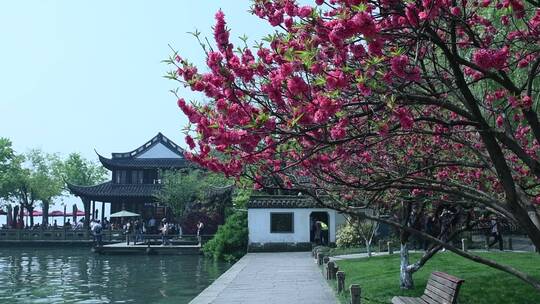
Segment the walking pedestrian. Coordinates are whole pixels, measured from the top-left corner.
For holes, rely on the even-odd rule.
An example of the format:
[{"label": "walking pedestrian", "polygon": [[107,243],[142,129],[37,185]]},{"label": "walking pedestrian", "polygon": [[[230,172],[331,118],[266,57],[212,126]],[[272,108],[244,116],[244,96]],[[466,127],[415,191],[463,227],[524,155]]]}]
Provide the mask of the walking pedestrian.
[{"label": "walking pedestrian", "polygon": [[156,234],[157,232],[155,228],[156,228],[156,220],[153,216],[149,219],[148,223],[149,233],[152,234]]},{"label": "walking pedestrian", "polygon": [[490,248],[495,244],[498,242],[500,251],[503,251],[503,240],[500,227],[500,223],[495,215],[494,214],[491,218],[490,225],[491,235],[494,239],[489,245]]},{"label": "walking pedestrian", "polygon": [[169,230],[169,226],[165,218],[162,221],[161,233],[162,235],[162,246],[169,245],[170,245],[170,242],[168,236]]},{"label": "walking pedestrian", "polygon": [[314,240],[316,245],[321,245],[322,228],[321,223],[320,221],[316,221],[315,223]]},{"label": "walking pedestrian", "polygon": [[125,229],[124,229],[126,237],[126,242],[128,246],[130,244],[130,240],[131,236],[133,233],[133,223],[130,221],[128,221],[125,225]]},{"label": "walking pedestrian", "polygon": [[93,224],[91,230],[94,237],[94,246],[98,247],[101,246],[102,246],[102,226],[99,220],[94,221],[96,222],[93,221]]},{"label": "walking pedestrian", "polygon": [[197,237],[199,245],[203,244],[202,243],[202,232],[204,228],[204,224],[200,219],[197,225]]},{"label": "walking pedestrian", "polygon": [[134,224],[135,235],[134,244],[135,245],[138,243],[136,242],[142,243],[144,242],[142,232],[142,225],[141,221],[137,219]]}]

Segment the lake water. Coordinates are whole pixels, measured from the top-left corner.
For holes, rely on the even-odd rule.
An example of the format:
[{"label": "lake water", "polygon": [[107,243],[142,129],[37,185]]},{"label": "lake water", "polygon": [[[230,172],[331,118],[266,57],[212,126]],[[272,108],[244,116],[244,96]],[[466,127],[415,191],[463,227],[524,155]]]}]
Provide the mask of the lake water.
[{"label": "lake water", "polygon": [[22,248],[10,249],[0,248],[0,303],[154,303],[187,303],[229,268],[229,264],[215,262],[200,256],[187,255],[165,256],[148,256],[144,255],[122,256],[99,255],[91,253],[89,248],[41,249],[32,249]]}]

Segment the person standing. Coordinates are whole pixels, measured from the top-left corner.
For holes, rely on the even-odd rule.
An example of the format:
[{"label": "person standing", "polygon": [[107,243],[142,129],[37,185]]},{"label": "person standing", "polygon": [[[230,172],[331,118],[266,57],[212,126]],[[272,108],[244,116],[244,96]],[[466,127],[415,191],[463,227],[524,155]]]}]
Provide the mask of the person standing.
[{"label": "person standing", "polygon": [[[445,208],[441,214],[439,218],[440,218],[440,238],[444,243],[448,242],[450,234],[451,227],[453,219],[453,212],[449,209]],[[442,248],[442,252],[446,252],[446,248]]]},{"label": "person standing", "polygon": [[[432,236],[433,236],[435,228],[435,219],[433,214],[429,213],[424,220],[423,226],[424,232]],[[430,245],[430,241],[426,239],[423,239],[423,248],[426,252],[427,251]]]},{"label": "person standing", "polygon": [[178,237],[180,239],[182,238],[183,232],[182,226],[178,223],[177,225]]},{"label": "person standing", "polygon": [[142,243],[143,241],[142,228],[142,224],[140,220],[138,219],[137,219],[134,224],[135,234],[134,245],[138,244],[136,243],[138,242]]},{"label": "person standing", "polygon": [[127,245],[129,245],[130,241],[130,238],[133,232],[133,225],[131,221],[128,221],[125,226],[125,230],[126,240]]},{"label": "person standing", "polygon": [[97,248],[98,247],[102,245],[102,225],[101,225],[99,220],[96,220],[93,224],[91,230],[94,237],[94,244]]},{"label": "person standing", "polygon": [[328,244],[328,241],[329,229],[327,224],[321,221],[320,223],[321,229],[321,235],[320,240],[321,238],[321,244],[325,246],[329,245]]},{"label": "person standing", "polygon": [[320,221],[316,221],[315,223],[314,240],[316,245],[321,245],[321,241],[322,229],[321,223]]},{"label": "person standing", "polygon": [[197,237],[199,245],[199,247],[202,243],[202,232],[204,228],[204,225],[202,221],[200,219],[197,225]]},{"label": "person standing", "polygon": [[489,247],[491,248],[492,246],[498,242],[500,251],[503,251],[503,240],[502,236],[499,222],[496,216],[494,214],[491,218],[490,225],[491,236],[495,237],[494,238],[493,242],[489,243]]},{"label": "person standing", "polygon": [[162,221],[161,233],[162,235],[162,246],[166,245],[170,245],[170,242],[168,236],[169,230],[169,226],[165,218]]},{"label": "person standing", "polygon": [[156,228],[156,221],[154,217],[153,216],[149,219],[148,223],[149,233],[152,234],[156,234],[157,232],[155,228]]}]

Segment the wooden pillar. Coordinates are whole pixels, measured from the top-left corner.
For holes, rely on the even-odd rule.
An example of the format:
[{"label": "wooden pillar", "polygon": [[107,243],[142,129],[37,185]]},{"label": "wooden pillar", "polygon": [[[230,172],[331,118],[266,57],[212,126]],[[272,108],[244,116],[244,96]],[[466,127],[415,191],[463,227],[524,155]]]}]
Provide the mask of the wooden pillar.
[{"label": "wooden pillar", "polygon": [[95,201],[91,201],[91,206],[92,210],[91,217],[92,215],[92,220],[95,219]]},{"label": "wooden pillar", "polygon": [[324,254],[320,252],[317,255],[318,266],[319,265],[323,265],[323,262]]},{"label": "wooden pillar", "polygon": [[329,261],[326,265],[326,275],[327,273],[326,279],[329,280],[335,280],[338,267],[335,263],[334,261]]},{"label": "wooden pillar", "polygon": [[102,224],[104,222],[105,206],[105,202],[102,202],[101,207],[101,220]]},{"label": "wooden pillar", "polygon": [[352,284],[351,283],[350,288],[351,304],[360,304],[361,302],[361,289],[359,285],[357,284]]},{"label": "wooden pillar", "polygon": [[323,264],[327,264],[330,260],[328,256],[324,256],[323,260]]},{"label": "wooden pillar", "polygon": [[338,293],[340,293],[344,291],[345,277],[345,272],[343,271],[337,271],[336,275],[337,279],[337,283]]},{"label": "wooden pillar", "polygon": [[86,229],[89,229],[90,217],[91,200],[84,198],[82,199],[84,206],[84,210],[85,214],[84,225]]},{"label": "wooden pillar", "polygon": [[467,251],[467,239],[463,238],[461,240],[462,249],[463,251]]}]

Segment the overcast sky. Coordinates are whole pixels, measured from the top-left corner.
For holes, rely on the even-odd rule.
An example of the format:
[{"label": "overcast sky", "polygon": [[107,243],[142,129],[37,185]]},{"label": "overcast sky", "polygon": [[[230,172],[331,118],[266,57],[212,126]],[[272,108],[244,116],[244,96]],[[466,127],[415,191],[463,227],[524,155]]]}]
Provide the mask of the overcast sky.
[{"label": "overcast sky", "polygon": [[[187,121],[176,105],[176,99],[168,90],[176,88],[176,83],[162,77],[169,68],[160,61],[171,55],[169,44],[179,51],[183,57],[199,64],[204,63],[204,56],[195,38],[188,34],[196,29],[211,39],[215,12],[220,8],[224,11],[234,41],[245,34],[251,38],[250,44],[274,30],[263,21],[248,13],[250,0],[199,1],[173,0],[169,1],[69,0],[60,1],[44,0],[0,1],[0,137],[9,137],[18,152],[25,152],[32,148],[42,148],[45,152],[67,154],[80,151],[85,157],[98,161],[94,149],[108,157],[113,152],[125,152],[137,148],[160,131],[180,145],[186,147],[181,130]],[[201,98],[183,89],[181,94],[187,99]],[[80,200],[72,197],[63,199],[69,205]],[[0,223],[4,222],[4,217],[0,217]]]},{"label": "overcast sky", "polygon": [[[147,141],[160,131],[178,144],[185,146],[181,130],[187,121],[176,105],[176,100],[169,90],[176,88],[176,83],[162,77],[169,68],[161,62],[170,54],[169,44],[180,51],[182,56],[198,63],[204,63],[204,57],[196,40],[186,33],[197,29],[211,39],[215,13],[220,7],[224,12],[233,38],[247,34],[254,42],[273,30],[265,23],[248,13],[250,1],[182,1],[131,1],[89,0],[82,1],[19,0],[0,2],[0,136],[10,138],[18,152],[24,152],[31,148],[41,148],[47,152],[58,152],[65,154],[75,151],[81,152],[84,156],[96,160],[94,149],[104,155],[132,150]],[[186,90],[182,93],[187,99],[200,98]]]}]

